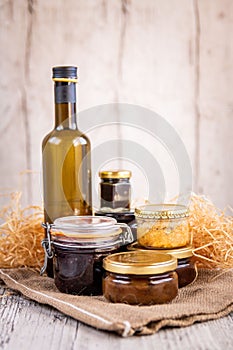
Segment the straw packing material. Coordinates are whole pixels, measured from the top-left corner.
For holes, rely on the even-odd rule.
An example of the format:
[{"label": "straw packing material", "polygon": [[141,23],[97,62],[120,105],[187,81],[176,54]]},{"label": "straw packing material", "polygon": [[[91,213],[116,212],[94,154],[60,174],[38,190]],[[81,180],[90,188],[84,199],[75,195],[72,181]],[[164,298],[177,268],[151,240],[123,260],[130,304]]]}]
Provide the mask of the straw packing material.
[{"label": "straw packing material", "polygon": [[226,215],[224,211],[219,210],[211,201],[204,196],[193,194],[191,198],[190,213],[190,218],[189,223],[193,238],[194,254],[199,266],[207,268],[233,268],[233,217]]},{"label": "straw packing material", "polygon": [[21,207],[21,192],[15,192],[10,194],[10,200],[9,204],[0,210],[0,217],[2,224],[0,227],[0,267],[2,268],[31,267],[38,268],[43,265],[44,256],[43,249],[41,246],[41,241],[44,237],[44,231],[40,224],[43,220],[43,215],[42,208],[38,206],[30,206],[23,209]]}]

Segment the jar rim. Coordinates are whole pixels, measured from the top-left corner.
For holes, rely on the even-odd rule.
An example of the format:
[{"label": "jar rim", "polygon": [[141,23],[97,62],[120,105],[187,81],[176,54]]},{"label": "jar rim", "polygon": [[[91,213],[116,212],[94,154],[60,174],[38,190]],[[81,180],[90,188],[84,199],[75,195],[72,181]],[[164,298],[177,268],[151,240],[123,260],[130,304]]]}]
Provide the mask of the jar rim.
[{"label": "jar rim", "polygon": [[194,249],[191,245],[179,248],[164,249],[160,249],[146,248],[139,245],[137,241],[129,245],[127,248],[130,251],[136,251],[140,250],[145,251],[151,250],[149,251],[154,251],[156,252],[169,254],[176,257],[178,259],[186,258],[194,256],[193,255],[193,249]]},{"label": "jar rim", "polygon": [[102,250],[109,249],[116,247],[121,243],[119,239],[115,239],[115,240],[106,241],[100,240],[102,241],[97,241],[85,242],[85,244],[76,241],[72,242],[66,241],[60,241],[58,240],[54,241],[53,239],[52,243],[55,248],[74,249],[74,250],[78,248],[79,250],[83,250],[83,251],[91,249],[97,250],[100,249]]},{"label": "jar rim", "polygon": [[120,253],[113,254],[106,257],[103,261],[103,266],[105,270],[110,272],[123,274],[146,275],[150,275],[159,274],[167,272],[174,271],[177,267],[177,260],[174,256],[167,254],[163,253],[159,253],[151,251],[142,251],[132,251]]},{"label": "jar rim", "polygon": [[73,238],[78,239],[84,239],[93,240],[107,238],[120,235],[122,231],[120,227],[117,223],[116,219],[110,217],[102,216],[68,216],[56,219],[51,227],[51,235],[62,238],[63,237]]},{"label": "jar rim", "polygon": [[94,216],[88,215],[90,216],[70,216],[62,217],[55,219],[54,223],[54,227],[59,228],[61,228],[74,229],[78,227],[82,229],[83,230],[88,230],[92,228],[97,229],[97,230],[101,229],[101,230],[106,228],[111,227],[117,223],[116,219],[104,216]]},{"label": "jar rim", "polygon": [[145,205],[135,208],[135,216],[139,218],[152,219],[163,220],[184,218],[189,216],[189,209],[185,205],[177,204],[161,203],[163,204],[149,204]]}]

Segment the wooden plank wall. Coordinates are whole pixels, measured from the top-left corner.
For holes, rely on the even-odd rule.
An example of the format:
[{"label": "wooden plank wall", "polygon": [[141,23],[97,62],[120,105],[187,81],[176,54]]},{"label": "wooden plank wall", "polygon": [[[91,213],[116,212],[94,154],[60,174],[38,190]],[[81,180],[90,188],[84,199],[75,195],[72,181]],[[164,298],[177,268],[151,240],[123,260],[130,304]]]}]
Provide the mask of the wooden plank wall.
[{"label": "wooden plank wall", "polygon": [[[120,1],[94,0],[40,0],[0,0],[0,41],[1,53],[0,74],[1,118],[0,131],[1,189],[17,188],[19,184],[19,172],[30,168],[35,174],[23,176],[24,189],[26,202],[41,202],[40,150],[42,137],[53,127],[53,89],[51,79],[51,67],[55,65],[78,64],[80,71],[79,100],[80,111],[99,105],[115,102],[136,104],[150,109],[162,116],[176,129],[185,145],[192,164],[194,191],[208,194],[221,208],[228,204],[233,205],[233,191],[232,187],[233,169],[231,163],[233,140],[231,136],[233,128],[233,39],[233,2],[229,0],[124,0]],[[132,136],[132,130],[118,126],[117,131],[119,138],[126,139]],[[92,145],[96,145],[102,134],[91,134]]]}]

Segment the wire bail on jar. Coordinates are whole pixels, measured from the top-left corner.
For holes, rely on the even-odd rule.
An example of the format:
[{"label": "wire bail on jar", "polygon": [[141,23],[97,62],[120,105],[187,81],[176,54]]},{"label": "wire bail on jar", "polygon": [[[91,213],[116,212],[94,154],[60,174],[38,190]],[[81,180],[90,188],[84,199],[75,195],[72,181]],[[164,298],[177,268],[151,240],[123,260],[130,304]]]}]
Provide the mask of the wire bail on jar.
[{"label": "wire bail on jar", "polygon": [[46,271],[47,265],[47,263],[48,259],[52,259],[54,255],[53,250],[52,252],[52,248],[51,233],[50,235],[51,229],[54,225],[47,223],[42,223],[42,227],[46,229],[46,238],[42,240],[41,244],[43,248],[45,253],[44,264],[40,271],[40,275],[44,275],[42,274]]},{"label": "wire bail on jar", "polygon": [[124,245],[128,243],[133,241],[133,237],[132,232],[130,228],[127,224],[123,223],[117,223],[114,225],[125,228],[127,233],[126,236],[122,230],[122,232],[119,237],[121,242],[122,242],[123,246]]},{"label": "wire bail on jar", "polygon": [[[46,223],[42,223],[42,227],[46,230],[46,236],[41,243],[45,253],[44,264],[40,272],[41,276],[44,273],[47,267],[48,259],[53,259],[54,255],[54,249],[57,247],[61,247],[65,245],[66,248],[73,249],[98,249],[110,247],[117,245],[121,246],[133,242],[133,235],[129,226],[124,223],[117,223],[115,219],[111,218],[90,216],[91,217],[86,216],[84,220],[90,220],[90,223],[80,224],[85,217],[77,217],[73,217],[57,218],[53,224]],[[66,232],[61,237],[61,231]],[[76,224],[72,223],[76,220]],[[70,234],[69,230],[73,231]]]}]

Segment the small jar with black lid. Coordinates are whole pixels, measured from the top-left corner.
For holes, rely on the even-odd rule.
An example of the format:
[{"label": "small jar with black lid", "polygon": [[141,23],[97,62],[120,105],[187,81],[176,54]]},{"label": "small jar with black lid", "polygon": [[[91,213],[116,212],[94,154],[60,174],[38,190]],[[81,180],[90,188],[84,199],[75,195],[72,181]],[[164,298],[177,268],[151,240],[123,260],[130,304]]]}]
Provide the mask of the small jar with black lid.
[{"label": "small jar with black lid", "polygon": [[[47,258],[54,258],[54,274],[55,284],[59,290],[64,293],[82,295],[102,295],[102,281],[103,271],[102,262],[104,258],[110,254],[119,252],[122,245],[131,243],[133,239],[130,228],[125,224],[117,224],[115,219],[107,217],[83,216],[71,216],[56,219],[52,225],[47,225],[47,239],[42,242],[45,249]],[[46,268],[46,261],[44,267],[43,272]]]},{"label": "small jar with black lid", "polygon": [[99,171],[99,175],[101,179],[100,186],[100,210],[105,212],[112,211],[117,211],[117,212],[131,209],[130,208],[131,190],[130,177],[131,179],[131,172],[127,170],[109,170],[107,171]]},{"label": "small jar with black lid", "polygon": [[[153,250],[153,251],[161,253],[165,253],[170,254],[176,258],[177,258],[177,266],[176,270],[178,277],[178,284],[179,288],[185,287],[186,286],[195,281],[197,277],[197,269],[196,264],[193,258],[193,250],[192,246],[186,246],[186,247],[164,250]],[[137,241],[133,243],[128,245],[127,248],[128,251],[137,251],[139,250],[148,251],[149,249],[144,248],[139,245]]]},{"label": "small jar with black lid", "polygon": [[175,298],[178,292],[178,278],[175,270],[177,266],[177,259],[169,254],[158,253],[151,251],[142,251],[134,251],[114,254],[110,255],[103,260],[103,266],[106,272],[103,281],[103,293],[106,299],[115,303],[125,303],[135,305],[147,305],[160,304],[169,302]]}]

